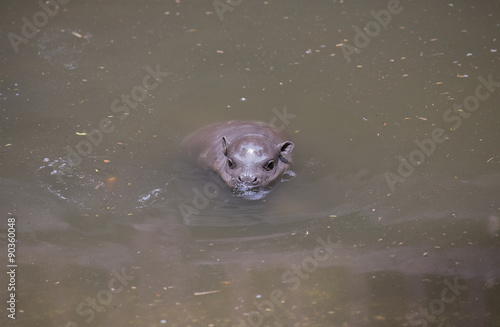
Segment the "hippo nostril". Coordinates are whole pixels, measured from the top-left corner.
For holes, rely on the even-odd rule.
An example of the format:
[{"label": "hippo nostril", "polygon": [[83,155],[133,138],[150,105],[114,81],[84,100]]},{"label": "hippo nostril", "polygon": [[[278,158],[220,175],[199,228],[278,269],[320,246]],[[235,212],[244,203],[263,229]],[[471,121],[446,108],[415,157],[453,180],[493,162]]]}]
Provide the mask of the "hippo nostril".
[{"label": "hippo nostril", "polygon": [[258,184],[258,178],[253,176],[247,175],[240,175],[242,176],[238,176],[237,178],[239,182],[248,185],[254,185]]}]

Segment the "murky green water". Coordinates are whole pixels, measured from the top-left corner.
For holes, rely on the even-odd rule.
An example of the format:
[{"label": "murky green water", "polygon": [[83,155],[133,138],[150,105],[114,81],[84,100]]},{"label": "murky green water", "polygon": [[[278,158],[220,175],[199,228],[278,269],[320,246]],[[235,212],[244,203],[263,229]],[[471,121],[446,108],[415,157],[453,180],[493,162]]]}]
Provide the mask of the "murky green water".
[{"label": "murky green water", "polygon": [[[500,326],[500,251],[499,53],[500,3],[496,1],[237,1],[122,1],[61,1],[57,9],[54,0],[45,3],[4,1],[0,13],[0,175],[1,239],[3,312],[0,321],[10,326]],[[235,197],[216,178],[180,162],[178,147],[184,136],[207,123],[233,119],[254,119],[284,127],[294,144],[296,179],[282,183],[263,200],[250,201]],[[15,292],[7,291],[8,285],[8,217],[15,217]],[[15,320],[8,317],[11,294],[15,294]]]}]

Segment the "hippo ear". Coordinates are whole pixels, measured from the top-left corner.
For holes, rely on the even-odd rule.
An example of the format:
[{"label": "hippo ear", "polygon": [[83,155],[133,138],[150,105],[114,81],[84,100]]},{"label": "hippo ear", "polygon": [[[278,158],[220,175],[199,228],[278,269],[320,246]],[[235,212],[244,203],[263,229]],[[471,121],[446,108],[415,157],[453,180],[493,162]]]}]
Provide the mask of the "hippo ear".
[{"label": "hippo ear", "polygon": [[286,141],[278,145],[279,150],[281,155],[286,155],[291,153],[294,147],[294,143],[293,143],[290,141]]},{"label": "hippo ear", "polygon": [[294,147],[294,145],[293,143],[289,141],[286,141],[278,145],[278,150],[279,148],[280,154],[279,158],[282,162],[286,163],[290,163],[291,162],[291,158],[290,155]]},{"label": "hippo ear", "polygon": [[229,143],[227,139],[225,138],[227,137],[222,137],[222,142],[223,152],[226,157],[227,155],[227,147]]}]

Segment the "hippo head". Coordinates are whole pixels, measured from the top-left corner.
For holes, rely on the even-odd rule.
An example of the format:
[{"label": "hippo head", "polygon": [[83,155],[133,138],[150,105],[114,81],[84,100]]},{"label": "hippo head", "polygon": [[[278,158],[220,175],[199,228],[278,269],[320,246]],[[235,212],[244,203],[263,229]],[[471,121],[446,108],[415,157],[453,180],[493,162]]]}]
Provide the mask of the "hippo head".
[{"label": "hippo head", "polygon": [[262,135],[254,134],[250,134],[232,141],[225,137],[222,138],[222,149],[224,156],[224,161],[220,170],[221,177],[234,192],[251,199],[260,199],[265,193],[266,187],[271,185],[291,166],[291,153],[294,146],[293,142],[287,141],[280,143],[273,142]]}]

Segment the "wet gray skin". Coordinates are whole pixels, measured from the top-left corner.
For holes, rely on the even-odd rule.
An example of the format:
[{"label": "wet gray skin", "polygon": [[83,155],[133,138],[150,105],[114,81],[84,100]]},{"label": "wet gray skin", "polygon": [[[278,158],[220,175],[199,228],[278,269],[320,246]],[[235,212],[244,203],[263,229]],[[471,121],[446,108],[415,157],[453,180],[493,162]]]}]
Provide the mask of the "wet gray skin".
[{"label": "wet gray skin", "polygon": [[216,172],[229,187],[237,194],[249,199],[260,199],[269,191],[270,187],[280,180],[283,173],[294,175],[289,170],[292,163],[292,152],[294,145],[281,130],[270,124],[256,121],[229,121],[209,125],[197,130],[186,138],[181,146],[184,153],[202,168]]}]

